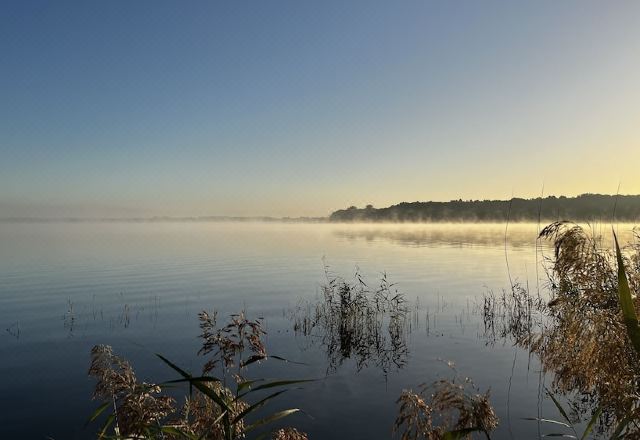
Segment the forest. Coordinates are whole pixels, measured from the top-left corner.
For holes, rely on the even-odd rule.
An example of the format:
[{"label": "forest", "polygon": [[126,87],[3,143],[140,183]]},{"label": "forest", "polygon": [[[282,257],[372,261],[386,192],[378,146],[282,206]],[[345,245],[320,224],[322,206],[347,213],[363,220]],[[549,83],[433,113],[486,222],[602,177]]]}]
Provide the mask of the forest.
[{"label": "forest", "polygon": [[333,222],[494,222],[517,221],[555,221],[567,219],[580,222],[597,222],[608,221],[633,222],[640,219],[640,195],[617,195],[583,194],[576,197],[552,196],[527,199],[515,198],[508,200],[454,200],[447,202],[430,201],[426,202],[404,202],[384,208],[378,208],[368,205],[364,208],[351,207],[333,212],[328,219]]}]

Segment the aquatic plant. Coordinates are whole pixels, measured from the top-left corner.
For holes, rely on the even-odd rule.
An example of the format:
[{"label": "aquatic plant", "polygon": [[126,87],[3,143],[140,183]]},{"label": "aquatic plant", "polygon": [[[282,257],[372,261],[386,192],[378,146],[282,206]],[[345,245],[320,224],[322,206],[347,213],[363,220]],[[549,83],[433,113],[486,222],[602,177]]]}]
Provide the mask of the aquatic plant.
[{"label": "aquatic plant", "polygon": [[[261,338],[265,333],[260,320],[248,320],[243,312],[231,316],[228,324],[221,328],[216,327],[216,314],[203,311],[200,316],[203,344],[199,354],[212,355],[205,364],[202,375],[194,376],[160,355],[156,356],[180,375],[179,379],[159,384],[139,383],[129,362],[114,354],[111,347],[102,345],[93,348],[89,375],[97,379],[94,397],[104,401],[89,420],[94,421],[105,411],[111,408],[111,414],[107,417],[99,434],[99,438],[134,439],[169,439],[233,440],[245,437],[255,430],[299,411],[295,408],[284,410],[250,422],[248,418],[270,401],[286,391],[286,386],[310,381],[306,380],[282,380],[246,379],[244,374],[248,365],[269,358]],[[164,388],[185,382],[189,387],[189,393],[181,407],[177,408],[174,398],[162,394]],[[296,440],[306,439],[306,434],[291,428],[285,428],[273,433],[274,438]],[[278,390],[252,403],[248,400],[253,394],[272,389]],[[219,377],[210,375],[216,368],[221,373]],[[232,366],[237,369],[231,374]]]},{"label": "aquatic plant", "polygon": [[623,257],[620,248],[617,237],[613,231],[616,253],[616,257],[618,268],[618,292],[620,304],[628,336],[636,353],[640,355],[640,327],[627,276]]},{"label": "aquatic plant", "polygon": [[[577,425],[580,420],[574,420],[570,417],[569,413],[550,390],[546,390],[548,398],[549,397],[557,409],[563,420],[557,420],[538,417],[524,418],[524,420],[529,420],[556,426],[561,426],[570,429],[573,435],[562,432],[556,432],[545,434],[546,437],[554,437],[571,438],[583,440],[586,440],[593,431],[596,424],[602,415],[602,408],[598,407],[592,414],[590,419],[584,428],[581,435],[579,434]],[[617,440],[618,438],[615,433],[609,440]]]},{"label": "aquatic plant", "polygon": [[508,339],[516,342],[528,339],[543,327],[545,320],[546,302],[539,296],[532,296],[527,288],[516,282],[508,289],[504,289],[497,296],[492,290],[485,293],[479,306],[483,322],[483,336],[488,343],[493,344],[500,340],[504,341]]},{"label": "aquatic plant", "polygon": [[161,388],[158,384],[139,383],[129,362],[114,354],[111,346],[97,345],[91,351],[91,362],[88,374],[97,380],[95,388],[94,397],[106,401],[99,409],[101,411],[112,405],[113,413],[107,420],[99,436],[103,437],[110,424],[115,422],[115,434],[128,438],[143,438],[151,428],[159,423],[172,411],[174,403],[172,398],[160,395]]},{"label": "aquatic plant", "polygon": [[321,287],[322,297],[316,302],[301,301],[290,313],[292,318],[294,332],[320,342],[325,351],[328,362],[328,371],[332,372],[347,359],[354,359],[358,370],[372,364],[379,368],[386,374],[393,368],[402,368],[406,363],[408,352],[406,336],[409,331],[409,309],[403,294],[398,291],[383,272],[377,287],[370,289],[358,270],[355,274],[354,280],[350,282],[332,274],[325,266],[325,271],[327,282]]},{"label": "aquatic plant", "polygon": [[276,431],[272,434],[272,440],[308,440],[308,437],[306,433],[298,431],[297,429],[289,427],[290,428],[283,428]]},{"label": "aquatic plant", "polygon": [[[554,392],[570,397],[574,414],[590,413],[587,428],[580,437],[585,439],[597,426],[599,433],[614,438],[640,438],[640,407],[640,358],[637,349],[640,345],[636,311],[640,305],[638,296],[633,294],[640,286],[640,247],[637,242],[629,244],[623,253],[614,234],[615,249],[602,247],[602,239],[575,224],[567,222],[555,222],[544,228],[539,238],[553,240],[554,256],[547,260],[551,268],[548,272],[550,297],[547,304],[536,304],[532,312],[544,315],[534,332],[529,329],[530,315],[515,313],[508,307],[508,322],[515,318],[516,325],[507,326],[504,335],[514,338],[517,343],[538,355],[545,371],[552,373]],[[575,426],[580,419],[568,415],[550,389],[548,393],[564,421],[532,418],[570,428],[578,436]],[[485,323],[494,319],[492,307],[484,308]],[[493,300],[485,298],[485,305]],[[516,323],[519,318],[525,323]],[[524,326],[525,332],[518,331]]]},{"label": "aquatic plant", "polygon": [[429,384],[420,385],[418,391],[404,390],[397,401],[399,409],[394,426],[394,433],[399,433],[401,440],[442,440],[470,438],[473,433],[481,433],[489,440],[491,432],[498,426],[499,421],[490,403],[489,392],[480,393],[470,378],[458,378],[456,374],[452,379],[442,379]]},{"label": "aquatic plant", "polygon": [[[498,298],[490,292],[485,295],[480,307],[485,325],[484,337],[491,342],[509,339],[539,356],[544,371],[553,374],[552,391],[547,389],[547,394],[557,408],[562,420],[553,420],[537,417],[529,419],[570,429],[573,434],[553,433],[557,435],[585,438],[594,433],[611,438],[640,438],[640,328],[637,317],[640,300],[633,292],[640,291],[640,247],[636,231],[634,242],[621,249],[614,233],[614,248],[604,248],[602,239],[580,226],[569,222],[554,222],[540,232],[540,238],[553,241],[553,257],[547,259],[548,290],[549,296],[546,302],[518,284]],[[563,408],[555,394],[561,394],[571,403],[571,412]],[[579,436],[577,426],[580,422],[587,428]]]},{"label": "aquatic plant", "polygon": [[[210,313],[202,311],[199,315],[201,332],[202,346],[197,354],[206,356],[213,354],[203,368],[203,373],[208,374],[220,365],[227,370],[237,366],[239,374],[245,366],[267,358],[266,349],[262,341],[262,336],[266,334],[262,327],[262,319],[252,321],[246,318],[244,311],[230,316],[230,323],[219,329],[216,324],[217,312]],[[250,350],[251,356],[246,359],[242,358],[246,349]]]}]

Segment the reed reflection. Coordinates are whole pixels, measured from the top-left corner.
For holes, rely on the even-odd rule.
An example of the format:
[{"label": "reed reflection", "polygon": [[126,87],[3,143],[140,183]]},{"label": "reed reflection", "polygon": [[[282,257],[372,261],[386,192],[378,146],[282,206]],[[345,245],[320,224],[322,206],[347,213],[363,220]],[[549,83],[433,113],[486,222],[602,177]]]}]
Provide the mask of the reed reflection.
[{"label": "reed reflection", "polygon": [[410,310],[403,294],[397,291],[384,273],[376,287],[370,288],[358,271],[355,275],[353,281],[348,281],[333,274],[326,268],[327,283],[322,286],[322,297],[316,302],[301,301],[291,312],[294,332],[310,339],[311,343],[317,343],[324,349],[328,362],[327,373],[332,373],[349,358],[354,360],[358,371],[372,365],[382,370],[385,375],[394,369],[400,369],[406,364],[409,351],[406,338],[411,329],[410,322]]}]

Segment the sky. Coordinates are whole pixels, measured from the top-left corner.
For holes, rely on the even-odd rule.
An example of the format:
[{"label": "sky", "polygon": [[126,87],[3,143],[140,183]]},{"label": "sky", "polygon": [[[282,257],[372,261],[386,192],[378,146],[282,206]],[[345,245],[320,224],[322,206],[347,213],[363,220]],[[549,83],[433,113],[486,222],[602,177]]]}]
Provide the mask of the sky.
[{"label": "sky", "polygon": [[544,194],[573,195],[590,192],[640,195],[640,1],[342,1],[165,1],[161,0],[57,1],[5,0],[0,15],[0,217],[98,217],[230,215],[239,216],[322,216],[351,205],[384,207],[401,201],[533,197]]}]

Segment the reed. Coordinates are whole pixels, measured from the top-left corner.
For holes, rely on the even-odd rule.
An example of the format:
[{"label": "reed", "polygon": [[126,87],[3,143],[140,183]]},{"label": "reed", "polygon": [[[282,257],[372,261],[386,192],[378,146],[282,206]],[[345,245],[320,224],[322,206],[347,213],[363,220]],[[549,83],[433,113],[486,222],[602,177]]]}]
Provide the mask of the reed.
[{"label": "reed", "polygon": [[490,434],[498,425],[499,421],[490,402],[489,392],[480,393],[469,377],[460,378],[456,373],[452,379],[442,379],[429,384],[420,385],[418,391],[404,390],[397,401],[399,405],[399,410],[394,426],[394,432],[400,435],[401,440],[448,440],[469,438],[473,433],[478,433],[490,440]]},{"label": "reed", "polygon": [[311,302],[301,301],[289,313],[292,320],[294,333],[307,337],[314,343],[319,343],[324,349],[328,362],[328,373],[334,372],[347,359],[354,359],[358,371],[367,366],[374,365],[382,370],[385,375],[393,369],[400,369],[406,364],[409,353],[406,338],[411,329],[410,310],[403,294],[396,289],[394,284],[389,281],[387,275],[383,273],[377,286],[371,287],[357,270],[352,282],[331,274],[325,267],[326,283],[321,287],[322,295],[318,301]]},{"label": "reed", "polygon": [[[111,347],[102,345],[92,348],[89,375],[96,379],[94,398],[104,401],[89,419],[93,422],[106,411],[108,414],[97,437],[103,439],[150,439],[233,440],[247,437],[274,422],[300,411],[297,407],[279,411],[256,420],[255,413],[287,390],[287,386],[310,381],[288,379],[267,381],[263,379],[251,379],[246,376],[248,366],[269,359],[262,338],[265,334],[261,320],[249,320],[243,312],[231,316],[229,323],[219,328],[216,323],[216,314],[203,311],[200,315],[201,337],[203,341],[199,354],[208,357],[201,374],[192,375],[161,355],[157,355],[160,360],[179,375],[178,379],[159,384],[139,382],[130,363],[115,354]],[[175,399],[164,394],[164,389],[185,383],[190,388],[182,405],[178,406]],[[302,440],[307,438],[306,434],[291,428],[282,428],[272,433],[272,438],[282,440]]]},{"label": "reed", "polygon": [[[637,240],[621,249],[614,233],[614,249],[603,247],[601,238],[571,222],[554,222],[541,231],[540,238],[551,240],[554,248],[553,258],[548,259],[548,284],[550,297],[548,303],[536,302],[534,296],[517,286],[498,300],[492,295],[485,295],[483,313],[485,324],[485,335],[509,338],[539,357],[545,372],[552,373],[552,389],[547,393],[562,417],[562,421],[537,418],[532,419],[572,429],[573,437],[586,438],[595,431],[607,438],[640,438],[640,330],[636,312],[640,306],[640,298],[632,293],[640,291],[640,245]],[[556,393],[573,397],[573,414],[589,414],[582,434],[578,435],[576,425],[581,418],[569,416],[556,397]],[[498,325],[500,332],[493,330]],[[564,436],[571,434],[553,433]]]}]

